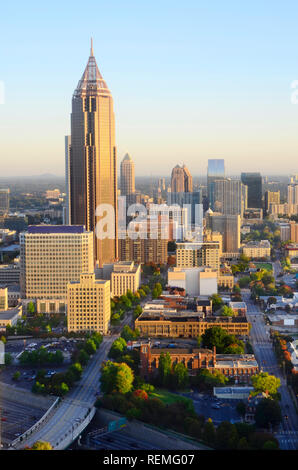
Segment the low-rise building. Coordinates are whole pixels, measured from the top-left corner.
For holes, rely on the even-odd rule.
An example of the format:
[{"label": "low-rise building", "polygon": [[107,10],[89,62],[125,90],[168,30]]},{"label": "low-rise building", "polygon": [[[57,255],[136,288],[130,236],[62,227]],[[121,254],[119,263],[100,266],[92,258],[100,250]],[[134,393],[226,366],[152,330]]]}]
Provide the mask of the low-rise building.
[{"label": "low-rise building", "polygon": [[200,295],[210,296],[215,293],[217,293],[217,284],[218,272],[216,269],[199,267],[192,267],[185,268],[177,267],[173,267],[168,269],[168,285],[171,287],[179,287],[185,289],[186,293],[190,296],[202,296]]},{"label": "low-rise building", "polygon": [[233,378],[236,383],[249,383],[251,376],[259,373],[259,369],[255,356],[250,354],[236,355],[228,355],[216,354],[216,347],[212,350],[200,348],[161,348],[152,346],[150,342],[146,344],[140,344],[140,353],[141,375],[147,379],[156,373],[158,369],[160,357],[161,354],[169,354],[171,359],[172,364],[183,363],[187,368],[190,375],[195,375],[201,369],[207,369],[211,372],[219,371],[228,378]]},{"label": "low-rise building", "polygon": [[142,337],[149,337],[196,338],[200,335],[204,334],[207,329],[216,326],[223,328],[227,333],[239,336],[248,336],[250,325],[245,317],[229,317],[225,316],[217,317],[209,316],[205,317],[204,313],[195,311],[170,309],[155,307],[157,308],[144,308],[142,313],[135,321],[135,328],[138,328]]},{"label": "low-rise building", "polygon": [[21,283],[20,282],[20,266],[17,264],[9,264],[7,265],[0,265],[0,285],[17,284]]},{"label": "low-rise building", "polygon": [[247,310],[247,306],[245,302],[229,302],[229,307],[239,316],[246,316]]},{"label": "low-rise building", "polygon": [[271,249],[270,242],[267,240],[262,240],[260,241],[251,241],[242,247],[242,251],[244,255],[250,258],[269,258],[271,253]]},{"label": "low-rise building", "polygon": [[7,326],[12,326],[16,325],[17,321],[22,317],[22,306],[20,303],[17,307],[10,309],[5,310],[7,311],[1,311],[0,314],[0,328],[1,330],[5,330]]},{"label": "low-rise building", "polygon": [[219,399],[225,399],[232,400],[230,399],[241,400],[247,400],[252,390],[253,391],[253,387],[247,386],[243,387],[239,386],[234,386],[232,387],[214,387],[213,390],[213,395]]}]

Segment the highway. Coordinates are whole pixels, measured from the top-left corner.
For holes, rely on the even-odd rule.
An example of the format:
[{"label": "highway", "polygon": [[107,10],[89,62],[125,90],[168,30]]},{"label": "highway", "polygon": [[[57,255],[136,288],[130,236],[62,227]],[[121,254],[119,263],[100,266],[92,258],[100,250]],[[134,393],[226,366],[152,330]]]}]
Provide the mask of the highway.
[{"label": "highway", "polygon": [[95,396],[99,394],[100,386],[99,380],[101,364],[106,359],[112,343],[116,339],[118,335],[114,335],[105,337],[99,348],[83,371],[82,378],[79,383],[68,393],[49,420],[43,424],[25,441],[18,444],[15,448],[20,449],[28,445],[29,447],[38,440],[43,440],[51,443],[54,449],[64,438],[66,434],[72,433],[81,420],[83,420],[89,408],[93,407],[95,400]]},{"label": "highway", "polygon": [[[250,298],[250,293],[248,289],[242,289],[242,296],[247,305],[247,319],[252,324],[252,328],[250,334],[251,341],[257,361],[261,370],[279,378],[282,383],[278,391],[281,395],[281,401],[280,403],[282,412],[283,420],[280,426],[279,432],[275,433],[275,437],[279,440],[280,448],[286,450],[293,450],[298,449],[298,425],[297,414],[283,375],[278,364],[270,337],[269,332],[269,328],[265,324],[263,314],[259,308]],[[288,415],[288,419],[284,418]]]}]

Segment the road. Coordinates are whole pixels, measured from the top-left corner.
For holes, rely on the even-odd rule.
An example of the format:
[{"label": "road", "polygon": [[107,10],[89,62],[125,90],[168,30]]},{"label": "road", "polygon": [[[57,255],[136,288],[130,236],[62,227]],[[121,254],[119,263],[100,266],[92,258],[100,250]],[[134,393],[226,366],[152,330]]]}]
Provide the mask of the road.
[{"label": "road", "polygon": [[[283,420],[280,426],[279,432],[274,435],[279,441],[281,449],[290,450],[298,449],[298,425],[297,414],[283,375],[278,364],[270,337],[269,332],[269,328],[265,323],[263,315],[258,305],[254,304],[250,297],[250,292],[246,289],[242,289],[242,296],[247,305],[247,319],[252,324],[252,328],[250,334],[252,344],[257,361],[261,370],[279,378],[281,382],[279,390],[281,397],[280,403],[282,412]],[[288,415],[288,419],[283,418]]]},{"label": "road", "polygon": [[38,440],[43,440],[49,442],[55,448],[67,433],[73,432],[79,420],[83,420],[90,407],[94,406],[95,396],[98,394],[100,385],[99,382],[101,364],[106,359],[112,343],[117,337],[117,335],[105,337],[99,348],[83,371],[82,378],[78,385],[73,388],[63,400],[49,420],[43,424],[25,441],[15,447],[19,449],[26,445],[30,446]]}]

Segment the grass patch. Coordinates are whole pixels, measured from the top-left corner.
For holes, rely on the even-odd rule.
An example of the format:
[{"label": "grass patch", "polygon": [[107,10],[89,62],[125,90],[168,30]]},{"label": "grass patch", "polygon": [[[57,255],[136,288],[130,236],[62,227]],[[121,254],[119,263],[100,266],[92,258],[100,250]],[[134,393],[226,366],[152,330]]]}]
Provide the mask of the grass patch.
[{"label": "grass patch", "polygon": [[268,271],[273,271],[273,268],[271,263],[254,262],[254,264],[255,264],[257,268],[264,269]]},{"label": "grass patch", "polygon": [[157,398],[159,399],[166,404],[170,405],[171,404],[178,401],[183,402],[187,404],[192,404],[192,400],[188,398],[168,391],[163,389],[155,389],[153,393],[152,391],[149,395],[150,398]]}]

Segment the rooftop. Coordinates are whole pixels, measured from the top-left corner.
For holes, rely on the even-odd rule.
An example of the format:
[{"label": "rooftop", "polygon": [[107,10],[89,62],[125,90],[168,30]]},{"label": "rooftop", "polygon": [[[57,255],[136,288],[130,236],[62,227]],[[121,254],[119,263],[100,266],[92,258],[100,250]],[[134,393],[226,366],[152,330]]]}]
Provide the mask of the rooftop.
[{"label": "rooftop", "polygon": [[36,225],[32,225],[28,227],[28,233],[31,234],[45,234],[43,233],[50,234],[62,233],[65,234],[75,234],[84,233],[85,231],[85,226],[81,225],[40,225],[34,226]]}]

